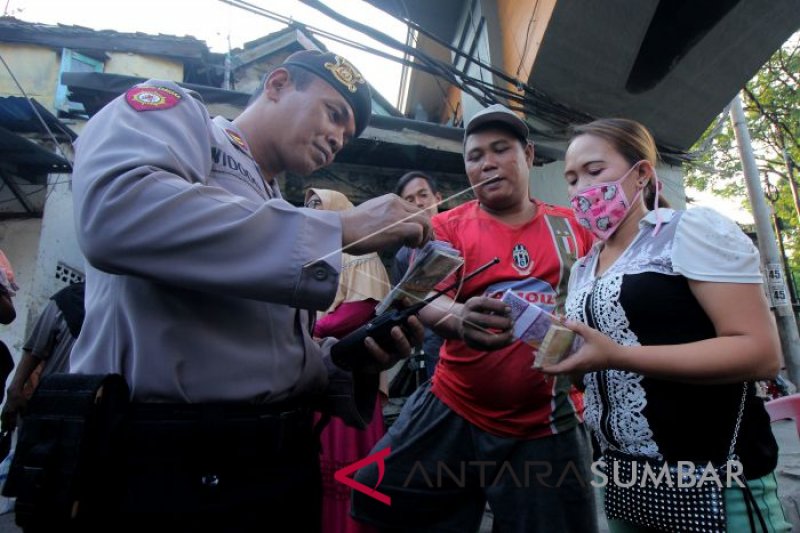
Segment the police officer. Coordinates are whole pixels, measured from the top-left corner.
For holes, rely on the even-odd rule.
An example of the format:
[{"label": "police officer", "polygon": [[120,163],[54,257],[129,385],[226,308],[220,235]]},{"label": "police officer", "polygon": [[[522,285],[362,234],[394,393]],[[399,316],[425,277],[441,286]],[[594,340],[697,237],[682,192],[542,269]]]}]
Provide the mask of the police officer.
[{"label": "police officer", "polygon": [[130,385],[133,404],[121,502],[111,513],[107,530],[171,527],[175,530],[265,530],[269,523],[286,523],[295,531],[315,531],[319,526],[319,477],[316,440],[311,427],[311,409],[326,411],[356,426],[366,426],[376,398],[377,373],[410,353],[412,341],[421,339],[422,327],[416,319],[392,332],[393,345],[381,346],[369,338],[365,344],[374,358],[374,367],[351,373],[336,368],[328,357],[333,338],[316,342],[309,333],[314,310],[327,309],[336,292],[342,252],[361,254],[400,244],[419,246],[429,238],[430,222],[417,208],[394,195],[380,196],[344,213],[294,207],[282,199],[275,176],[286,171],[305,175],[330,164],[342,147],[365,130],[371,111],[370,90],[359,70],[339,55],[306,50],[292,55],[268,75],[258,96],[233,123],[219,117],[212,119],[197,96],[172,82],[152,80],[129,89],[90,120],[78,140],[73,188],[78,240],[87,260],[85,322],[71,359],[72,373],[121,373]]}]

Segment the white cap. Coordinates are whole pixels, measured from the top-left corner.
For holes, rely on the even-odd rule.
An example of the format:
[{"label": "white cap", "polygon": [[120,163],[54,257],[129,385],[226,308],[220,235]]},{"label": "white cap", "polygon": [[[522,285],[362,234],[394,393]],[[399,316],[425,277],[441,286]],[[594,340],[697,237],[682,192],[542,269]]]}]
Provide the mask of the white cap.
[{"label": "white cap", "polygon": [[500,123],[511,129],[514,133],[526,140],[529,134],[528,125],[516,114],[506,107],[500,104],[494,104],[480,111],[470,118],[465,127],[465,139],[476,129],[480,126],[491,123]]}]

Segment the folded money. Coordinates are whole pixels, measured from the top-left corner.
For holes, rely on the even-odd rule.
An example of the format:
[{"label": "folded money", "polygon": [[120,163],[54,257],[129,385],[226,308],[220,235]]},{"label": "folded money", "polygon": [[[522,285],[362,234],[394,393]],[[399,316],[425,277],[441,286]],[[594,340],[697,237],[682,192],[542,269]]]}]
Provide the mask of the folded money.
[{"label": "folded money", "polygon": [[438,284],[444,280],[465,262],[459,252],[447,243],[443,241],[430,241],[420,249],[415,252],[408,269],[404,276],[379,304],[374,312],[379,315],[386,311],[398,298],[407,297],[414,303],[423,300],[434,288]]},{"label": "folded money", "polygon": [[573,347],[578,337],[572,330],[557,324],[552,324],[548,330],[539,348],[536,353],[532,367],[536,369],[556,364],[568,355],[574,351]]},{"label": "folded money", "polygon": [[537,349],[533,367],[538,369],[545,365],[555,364],[578,349],[582,344],[582,338],[576,335],[569,329],[559,324],[555,316],[535,304],[529,303],[509,289],[503,295],[501,300],[510,306],[514,337]]},{"label": "folded money", "polygon": [[538,349],[546,334],[548,329],[554,322],[554,317],[549,313],[540,307],[534,304],[530,304],[511,290],[507,290],[500,299],[511,307],[511,318],[514,323],[513,328],[513,333],[514,337]]}]

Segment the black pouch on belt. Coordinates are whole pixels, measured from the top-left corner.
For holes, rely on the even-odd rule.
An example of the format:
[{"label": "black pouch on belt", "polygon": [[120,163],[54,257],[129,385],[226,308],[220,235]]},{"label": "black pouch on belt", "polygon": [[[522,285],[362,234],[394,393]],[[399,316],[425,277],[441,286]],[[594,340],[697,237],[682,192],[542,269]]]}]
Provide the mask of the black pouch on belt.
[{"label": "black pouch on belt", "polygon": [[15,453],[3,494],[16,497],[16,523],[28,530],[50,530],[54,527],[72,529],[81,522],[81,517],[105,508],[119,493],[117,473],[120,467],[117,455],[129,401],[129,389],[123,377],[117,374],[99,375],[54,374],[43,378],[30,401],[24,416]]}]

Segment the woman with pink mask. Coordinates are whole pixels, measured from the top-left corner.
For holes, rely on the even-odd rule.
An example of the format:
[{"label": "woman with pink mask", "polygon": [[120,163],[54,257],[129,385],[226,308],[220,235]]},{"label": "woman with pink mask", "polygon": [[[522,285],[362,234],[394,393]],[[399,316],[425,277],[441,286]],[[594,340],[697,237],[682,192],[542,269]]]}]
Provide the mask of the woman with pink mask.
[{"label": "woman with pink mask", "polygon": [[566,325],[584,338],[583,347],[560,363],[543,369],[550,373],[584,374],[586,419],[604,455],[595,465],[596,485],[604,487],[605,508],[612,532],[665,530],[696,531],[789,531],[778,497],[774,475],[778,450],[762,400],[755,395],[754,380],[773,378],[780,368],[780,348],[777,332],[763,291],[758,251],[736,224],[707,207],[679,211],[659,206],[659,183],[656,173],[657,149],[651,133],[639,123],[622,119],[602,119],[576,128],[566,154],[565,173],[571,205],[579,222],[595,234],[599,242],[572,268],[566,310]]}]

